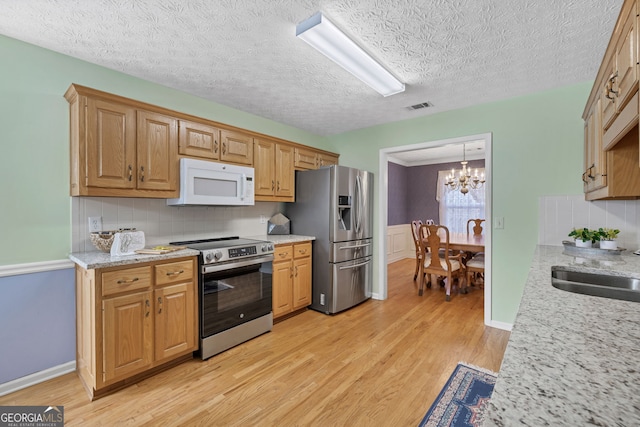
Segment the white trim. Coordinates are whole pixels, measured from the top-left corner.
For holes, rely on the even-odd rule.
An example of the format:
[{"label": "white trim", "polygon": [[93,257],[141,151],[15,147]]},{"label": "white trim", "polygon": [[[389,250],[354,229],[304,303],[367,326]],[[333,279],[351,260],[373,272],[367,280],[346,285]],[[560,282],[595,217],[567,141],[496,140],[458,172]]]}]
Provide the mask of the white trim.
[{"label": "white trim", "polygon": [[[386,236],[386,232],[388,219],[387,215],[388,203],[388,168],[389,156],[394,153],[435,147],[444,145],[457,144],[473,140],[485,140],[485,212],[486,224],[493,224],[492,215],[492,133],[487,133],[427,142],[381,149],[379,152],[378,219],[377,236]],[[491,285],[492,269],[491,256],[492,250],[492,226],[487,226],[485,234],[485,259],[487,268],[485,270],[484,323],[489,326],[493,323],[492,318],[492,289]],[[387,299],[387,265],[386,261],[387,247],[386,238],[380,238],[378,246],[378,274],[379,284],[378,295],[383,299]]]},{"label": "white trim", "polygon": [[0,266],[0,277],[12,276],[42,272],[74,268],[74,263],[69,260],[56,260],[54,261],[49,261],[20,264],[8,265]]},{"label": "white trim", "polygon": [[74,360],[63,364],[16,379],[0,385],[0,397],[8,394],[51,379],[76,371],[76,361]]},{"label": "white trim", "polygon": [[513,324],[503,322],[495,321],[492,320],[487,326],[493,327],[499,329],[510,331],[513,329]]}]

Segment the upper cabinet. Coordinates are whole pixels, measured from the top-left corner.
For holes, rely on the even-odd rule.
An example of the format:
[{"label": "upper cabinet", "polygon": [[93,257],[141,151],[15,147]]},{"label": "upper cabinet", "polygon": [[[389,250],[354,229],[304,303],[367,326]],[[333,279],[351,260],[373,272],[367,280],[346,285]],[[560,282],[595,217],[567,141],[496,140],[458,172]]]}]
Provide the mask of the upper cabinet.
[{"label": "upper cabinet", "polygon": [[338,155],[331,153],[304,147],[295,147],[295,156],[294,165],[296,169],[303,170],[308,170],[317,169],[324,166],[328,166],[338,164]]},{"label": "upper cabinet", "polygon": [[253,138],[251,135],[240,132],[228,130],[221,130],[221,151],[220,160],[227,162],[236,163],[246,165],[253,165]]},{"label": "upper cabinet", "polygon": [[175,198],[179,196],[179,157],[189,157],[254,167],[256,179],[256,201],[294,201],[294,169],[314,169],[339,162],[337,154],[249,131],[78,85],[72,84],[64,95],[70,106],[70,139],[71,167],[70,192],[72,196],[96,196],[158,198]]},{"label": "upper cabinet", "polygon": [[208,125],[186,120],[179,120],[179,154],[191,157],[196,157],[213,160],[219,160],[220,133],[220,129]]},{"label": "upper cabinet", "polygon": [[294,148],[290,145],[278,143],[263,139],[255,139],[254,143],[255,177],[255,196],[256,200],[263,200],[294,201],[295,192],[294,187],[294,168],[293,164]]},{"label": "upper cabinet", "polygon": [[640,197],[640,141],[638,135],[638,113],[639,109],[638,86],[638,48],[640,40],[638,36],[638,19],[637,0],[626,0],[623,5],[600,68],[583,114],[585,134],[584,168],[582,176],[585,198],[589,200],[622,198],[627,199]]},{"label": "upper cabinet", "polygon": [[175,118],[146,110],[102,96],[99,92],[72,85],[65,95],[70,104],[71,133],[71,196],[107,196],[169,198],[178,196],[178,122]]}]

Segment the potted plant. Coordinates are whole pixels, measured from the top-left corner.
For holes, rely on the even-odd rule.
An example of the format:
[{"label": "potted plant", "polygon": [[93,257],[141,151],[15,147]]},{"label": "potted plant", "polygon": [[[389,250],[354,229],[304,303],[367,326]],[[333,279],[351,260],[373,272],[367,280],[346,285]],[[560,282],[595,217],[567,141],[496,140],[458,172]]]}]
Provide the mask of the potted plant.
[{"label": "potted plant", "polygon": [[599,228],[598,232],[600,239],[600,249],[617,249],[617,236],[621,231],[617,229],[607,228]]},{"label": "potted plant", "polygon": [[600,239],[600,233],[596,230],[591,230],[585,227],[586,228],[574,228],[567,236],[575,238],[576,247],[583,247],[590,248],[594,243]]}]

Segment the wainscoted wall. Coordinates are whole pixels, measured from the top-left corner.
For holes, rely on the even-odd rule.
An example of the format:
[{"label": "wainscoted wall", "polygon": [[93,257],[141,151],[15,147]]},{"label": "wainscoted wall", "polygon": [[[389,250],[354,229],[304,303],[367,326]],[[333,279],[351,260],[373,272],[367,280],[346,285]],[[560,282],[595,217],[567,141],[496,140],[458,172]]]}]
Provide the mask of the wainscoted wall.
[{"label": "wainscoted wall", "polygon": [[400,224],[387,227],[387,264],[406,258],[415,258],[415,249],[411,233],[410,224]]},{"label": "wainscoted wall", "polygon": [[94,197],[73,197],[72,202],[72,252],[92,251],[96,250],[90,241],[88,227],[88,217],[102,216],[103,230],[112,230],[120,228],[134,228],[145,233],[145,241],[147,245],[165,244],[169,242],[193,239],[236,235],[243,236],[266,235],[268,224],[259,222],[261,215],[268,219],[276,213],[283,211],[281,204],[276,202],[258,202],[253,206],[232,206],[228,207],[216,206],[191,206],[183,207],[167,206],[165,199],[120,198]]},{"label": "wainscoted wall", "polygon": [[73,268],[66,268],[59,270],[11,275],[0,278],[0,325],[4,325],[0,329],[0,395],[3,394],[3,384],[54,367],[64,365],[70,366],[70,370],[75,369],[75,277]]},{"label": "wainscoted wall", "polygon": [[[543,196],[539,198],[539,208],[538,243],[544,245],[561,246],[564,240],[572,240],[567,236],[573,227],[578,228],[582,227],[595,228],[604,227],[621,229],[618,239],[618,246],[634,251],[640,247],[640,235],[637,230],[640,225],[640,201],[634,200],[626,200],[597,201],[589,202],[584,200],[584,195],[563,195],[561,196]],[[505,228],[509,225],[505,224]]]}]

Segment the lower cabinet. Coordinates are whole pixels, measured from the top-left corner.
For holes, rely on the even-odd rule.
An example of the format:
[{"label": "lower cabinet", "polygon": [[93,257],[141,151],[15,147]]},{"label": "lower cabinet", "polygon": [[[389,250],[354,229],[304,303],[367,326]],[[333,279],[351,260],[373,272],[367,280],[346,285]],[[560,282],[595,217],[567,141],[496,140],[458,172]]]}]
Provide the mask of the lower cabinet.
[{"label": "lower cabinet", "polygon": [[92,399],[123,387],[156,371],[191,357],[198,345],[197,336],[197,326],[196,257],[191,257],[138,264],[131,266],[86,270],[76,265],[77,317],[77,371]]},{"label": "lower cabinet", "polygon": [[275,249],[273,265],[273,317],[277,318],[304,308],[311,304],[312,261],[311,256],[312,247],[310,241],[300,243],[277,245]]}]

